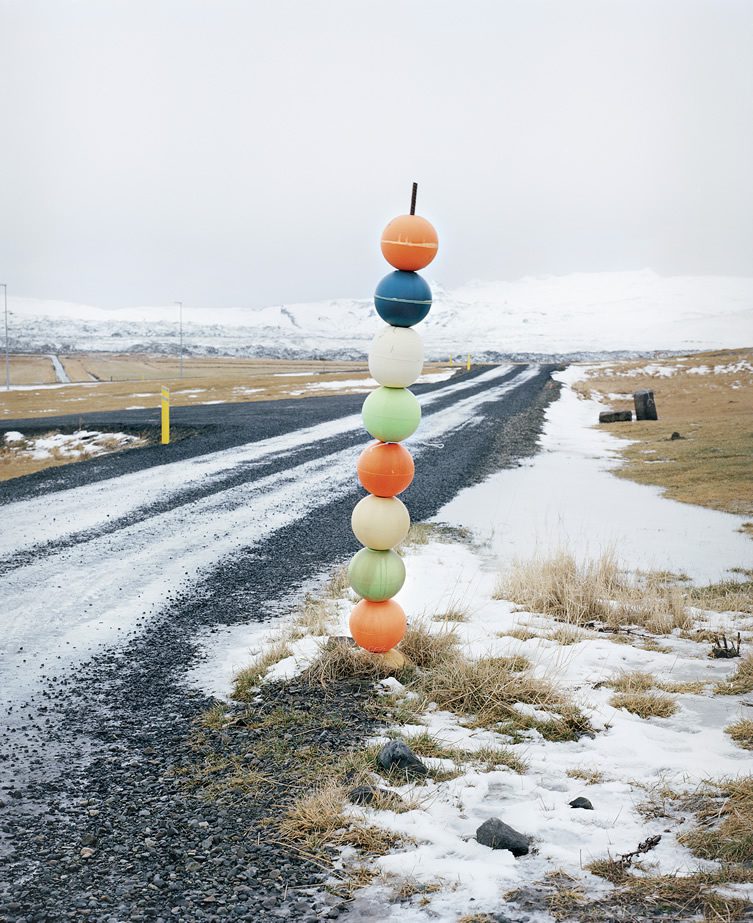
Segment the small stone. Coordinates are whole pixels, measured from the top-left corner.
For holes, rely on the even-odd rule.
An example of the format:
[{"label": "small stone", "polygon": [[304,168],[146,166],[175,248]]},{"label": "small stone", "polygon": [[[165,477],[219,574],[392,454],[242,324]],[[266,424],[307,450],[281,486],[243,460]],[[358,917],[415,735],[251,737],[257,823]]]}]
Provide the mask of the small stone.
[{"label": "small stone", "polygon": [[594,810],[593,806],[589,799],[581,796],[580,796],[569,802],[570,808],[577,808],[589,810]]},{"label": "small stone", "polygon": [[91,858],[95,854],[96,850],[91,847],[83,847],[80,851],[80,858],[85,859]]},{"label": "small stone", "polygon": [[378,755],[377,762],[382,769],[398,769],[410,774],[423,776],[428,774],[428,769],[405,742],[398,740],[393,740],[384,745]]},{"label": "small stone", "polygon": [[490,818],[481,825],[476,832],[476,838],[479,843],[494,849],[502,849],[509,850],[516,857],[526,855],[529,851],[530,838],[516,830],[497,818]]},{"label": "small stone", "polygon": [[671,434],[670,440],[672,440],[672,441],[685,439],[686,437],[682,436],[679,432],[675,431]]}]

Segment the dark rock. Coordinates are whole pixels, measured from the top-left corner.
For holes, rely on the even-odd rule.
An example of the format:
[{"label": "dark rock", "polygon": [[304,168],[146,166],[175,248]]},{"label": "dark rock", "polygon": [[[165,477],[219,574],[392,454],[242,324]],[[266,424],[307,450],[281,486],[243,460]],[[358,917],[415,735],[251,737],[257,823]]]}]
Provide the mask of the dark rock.
[{"label": "dark rock", "polygon": [[377,757],[377,763],[385,770],[397,769],[413,775],[428,775],[428,769],[405,742],[398,740],[393,740],[383,746]]},{"label": "dark rock", "polygon": [[[370,804],[380,797],[394,796],[389,790],[369,785],[359,785],[351,790],[348,794],[349,801],[354,804],[362,805],[365,804]],[[399,799],[399,796],[395,794],[394,797]]]},{"label": "dark rock", "polygon": [[635,406],[636,420],[657,420],[658,418],[653,391],[645,389],[642,389],[635,392],[633,396]]},{"label": "dark rock", "polygon": [[672,441],[685,439],[686,437],[682,436],[679,432],[676,431],[671,434],[670,440],[672,440]]},{"label": "dark rock", "polygon": [[569,802],[570,808],[577,808],[589,810],[594,810],[592,804],[589,799],[580,796]]},{"label": "dark rock", "polygon": [[497,818],[490,818],[481,825],[476,832],[476,838],[478,842],[493,849],[502,849],[509,850],[516,857],[526,855],[529,851],[530,838],[514,829]]},{"label": "dark rock", "polygon": [[599,423],[632,422],[632,411],[604,411],[599,414]]}]

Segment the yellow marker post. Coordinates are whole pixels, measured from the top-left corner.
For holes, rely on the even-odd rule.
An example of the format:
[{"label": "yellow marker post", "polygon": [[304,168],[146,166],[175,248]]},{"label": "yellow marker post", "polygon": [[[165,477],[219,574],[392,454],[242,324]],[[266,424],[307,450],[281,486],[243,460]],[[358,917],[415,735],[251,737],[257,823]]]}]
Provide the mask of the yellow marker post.
[{"label": "yellow marker post", "polygon": [[471,367],[471,356],[472,355],[468,354],[466,367],[467,371],[470,371]]},{"label": "yellow marker post", "polygon": [[451,355],[449,358],[449,364],[452,368],[453,364],[453,358]]},{"label": "yellow marker post", "polygon": [[161,444],[169,444],[170,440],[170,392],[168,387],[162,386],[161,391]]}]

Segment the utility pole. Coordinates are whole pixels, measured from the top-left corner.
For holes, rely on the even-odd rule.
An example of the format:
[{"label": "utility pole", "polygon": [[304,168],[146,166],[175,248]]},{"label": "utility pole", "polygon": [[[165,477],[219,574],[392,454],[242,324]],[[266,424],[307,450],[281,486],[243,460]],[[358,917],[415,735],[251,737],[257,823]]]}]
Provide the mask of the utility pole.
[{"label": "utility pole", "polygon": [[183,304],[181,300],[175,302],[179,307],[179,318],[180,340],[179,355],[180,353],[179,366],[180,369],[179,376],[181,380],[183,377],[183,336],[182,313]]},{"label": "utility pole", "polygon": [[7,283],[0,283],[4,289],[4,312],[5,334],[5,368],[6,390],[10,390],[10,376],[9,353],[8,324],[7,290]]}]

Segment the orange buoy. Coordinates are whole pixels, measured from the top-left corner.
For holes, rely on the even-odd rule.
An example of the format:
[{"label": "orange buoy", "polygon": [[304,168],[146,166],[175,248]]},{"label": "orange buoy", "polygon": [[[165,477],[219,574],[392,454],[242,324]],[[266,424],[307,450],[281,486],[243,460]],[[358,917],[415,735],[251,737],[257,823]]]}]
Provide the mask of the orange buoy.
[{"label": "orange buoy", "polygon": [[362,599],[353,609],[349,621],[349,625],[352,636],[359,646],[373,653],[383,653],[390,650],[401,641],[406,632],[407,622],[404,610],[394,599],[378,602]]},{"label": "orange buoy", "polygon": [[426,267],[436,256],[438,248],[438,236],[430,222],[421,216],[412,214],[398,216],[389,222],[382,235],[381,242],[382,253],[387,261],[398,270],[415,271]]},{"label": "orange buoy", "polygon": [[358,477],[363,487],[373,495],[385,498],[393,497],[405,490],[413,480],[415,468],[410,452],[399,443],[376,442],[366,447],[359,457],[357,465]]}]

